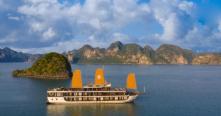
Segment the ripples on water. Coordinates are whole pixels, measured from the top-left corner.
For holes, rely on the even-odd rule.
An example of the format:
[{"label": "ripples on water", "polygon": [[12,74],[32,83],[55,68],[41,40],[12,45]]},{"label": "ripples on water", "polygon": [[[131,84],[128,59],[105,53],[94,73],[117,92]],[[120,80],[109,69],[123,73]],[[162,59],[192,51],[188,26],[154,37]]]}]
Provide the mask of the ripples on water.
[{"label": "ripples on water", "polygon": [[[221,66],[202,66],[180,65],[150,65],[152,66],[144,65],[108,65],[104,66],[105,70],[105,76],[108,81],[111,82],[114,87],[125,87],[126,77],[129,72],[135,72],[136,74],[139,90],[142,91],[144,86],[146,87],[146,94],[140,95],[134,104],[89,104],[55,105],[46,105],[46,91],[48,88],[61,87],[69,87],[70,83],[70,80],[62,80],[58,81],[46,80],[39,80],[23,78],[13,78],[11,75],[11,71],[15,69],[21,69],[29,66],[32,64],[22,63],[0,63],[0,116],[9,116],[7,115],[16,116],[42,116],[46,115],[51,116],[60,115],[68,116],[72,115],[73,116],[89,115],[94,116],[119,116],[123,115],[134,116],[187,116],[221,116]],[[72,65],[73,70],[74,69],[78,68],[82,70],[84,84],[89,82],[93,82],[94,72],[97,67],[103,67],[100,65]]]}]

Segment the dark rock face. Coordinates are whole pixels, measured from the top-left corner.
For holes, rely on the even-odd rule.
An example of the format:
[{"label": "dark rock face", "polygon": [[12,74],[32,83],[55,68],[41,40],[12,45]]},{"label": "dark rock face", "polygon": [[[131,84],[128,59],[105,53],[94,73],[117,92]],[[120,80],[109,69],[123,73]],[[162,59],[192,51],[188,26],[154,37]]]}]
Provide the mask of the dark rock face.
[{"label": "dark rock face", "polygon": [[118,64],[191,64],[194,54],[191,50],[184,49],[174,45],[164,44],[159,47],[156,51],[152,48],[150,46],[146,45],[143,47],[137,44],[124,44],[119,41],[112,43],[107,49],[101,48],[94,48],[88,45],[83,46],[83,47],[78,50],[73,50],[74,56],[74,63],[97,63]]},{"label": "dark rock face", "polygon": [[187,64],[191,63],[192,58],[193,54],[192,51],[183,49],[179,47],[174,45],[164,44],[160,46],[156,51],[156,57],[155,62],[158,64]]},{"label": "dark rock face", "polygon": [[154,54],[154,50],[151,47],[147,46],[144,47],[144,48],[136,44],[125,44],[125,45],[119,41],[112,43],[107,49],[101,48],[94,48],[88,45],[83,46],[83,47],[78,50],[74,50],[72,51],[74,55],[74,59],[73,63],[97,63],[116,64],[151,64],[153,63],[151,57],[153,57],[155,53]]},{"label": "dark rock face", "polygon": [[155,52],[150,46],[146,45],[145,45],[143,49],[144,54],[146,54],[146,56],[151,57],[149,58],[154,59],[155,53]]},{"label": "dark rock face", "polygon": [[123,44],[119,41],[112,43],[108,48],[106,51],[106,55],[109,56],[114,56],[119,53],[120,49],[121,50],[123,46]]},{"label": "dark rock face", "polygon": [[221,64],[220,58],[220,54],[197,54],[193,52],[191,51],[193,50],[184,49],[178,46],[168,44],[164,44],[155,50],[149,46],[147,44],[143,47],[137,44],[124,44],[119,41],[112,43],[107,49],[101,48],[94,48],[88,45],[83,46],[83,47],[78,50],[73,50],[74,56],[74,62],[72,63],[95,64]]},{"label": "dark rock face", "polygon": [[107,51],[108,50],[112,50],[116,49],[120,50],[123,46],[123,43],[119,41],[117,41],[113,43],[108,47]]},{"label": "dark rock face", "polygon": [[31,67],[23,70],[16,70],[13,72],[13,76],[18,77],[29,77],[43,79],[66,79],[71,76],[72,72],[71,66],[67,59],[63,55],[56,53],[48,53],[41,57],[37,60],[34,63]]},{"label": "dark rock face", "polygon": [[[122,48],[122,50],[120,52],[121,59],[123,60],[125,64],[151,64],[153,63],[151,59],[148,55],[151,51],[148,51],[149,49],[145,49],[142,47],[136,44],[125,44]],[[153,48],[149,48],[151,49]]]}]

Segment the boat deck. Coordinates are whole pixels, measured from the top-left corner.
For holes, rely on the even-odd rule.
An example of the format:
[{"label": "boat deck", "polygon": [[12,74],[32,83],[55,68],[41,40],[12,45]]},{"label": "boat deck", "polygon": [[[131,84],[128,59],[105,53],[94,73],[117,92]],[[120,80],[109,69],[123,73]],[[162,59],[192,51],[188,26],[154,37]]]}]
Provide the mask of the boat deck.
[{"label": "boat deck", "polygon": [[48,91],[54,91],[52,92],[59,91],[105,91],[120,92],[124,92],[128,90],[125,88],[114,88],[106,87],[104,88],[58,88],[48,89]]}]

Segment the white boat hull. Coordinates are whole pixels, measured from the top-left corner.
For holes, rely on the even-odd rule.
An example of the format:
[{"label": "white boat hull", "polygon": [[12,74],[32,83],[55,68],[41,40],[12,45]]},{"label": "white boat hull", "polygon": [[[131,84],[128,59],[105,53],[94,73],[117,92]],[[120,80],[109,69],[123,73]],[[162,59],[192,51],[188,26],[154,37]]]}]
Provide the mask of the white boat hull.
[{"label": "white boat hull", "polygon": [[100,100],[102,101],[95,101],[97,100],[93,101],[67,101],[63,98],[65,97],[47,97],[47,100],[49,104],[85,104],[94,103],[98,103],[113,104],[111,103],[118,104],[127,103],[132,102],[136,99],[138,95],[134,95],[132,96],[128,96],[128,99],[122,100],[116,100],[104,101]]}]

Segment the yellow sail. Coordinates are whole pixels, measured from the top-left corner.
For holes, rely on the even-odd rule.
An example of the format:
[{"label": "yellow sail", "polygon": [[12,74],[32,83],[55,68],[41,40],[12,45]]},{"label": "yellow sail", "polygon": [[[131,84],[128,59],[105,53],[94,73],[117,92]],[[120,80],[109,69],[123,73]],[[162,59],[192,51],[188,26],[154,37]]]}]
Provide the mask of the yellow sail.
[{"label": "yellow sail", "polygon": [[72,81],[72,88],[82,88],[83,87],[81,75],[81,71],[78,69],[73,72]]},{"label": "yellow sail", "polygon": [[135,75],[134,73],[129,73],[127,79],[127,88],[130,89],[137,89],[137,87]]},{"label": "yellow sail", "polygon": [[103,69],[99,68],[97,70],[96,68],[95,77],[95,85],[104,85],[105,84],[104,71]]}]

